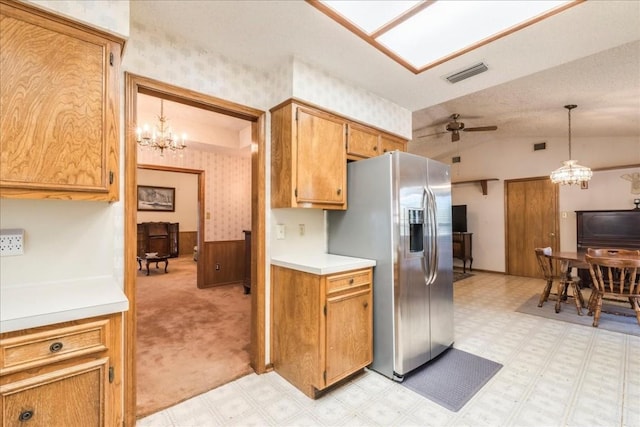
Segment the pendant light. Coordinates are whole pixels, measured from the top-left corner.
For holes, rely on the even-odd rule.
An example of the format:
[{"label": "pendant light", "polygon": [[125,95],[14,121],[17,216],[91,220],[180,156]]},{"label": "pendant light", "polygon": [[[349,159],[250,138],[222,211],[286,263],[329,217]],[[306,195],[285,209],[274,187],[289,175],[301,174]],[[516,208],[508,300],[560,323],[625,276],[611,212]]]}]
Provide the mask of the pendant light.
[{"label": "pendant light", "polygon": [[568,110],[568,122],[569,130],[568,134],[569,154],[569,160],[563,162],[564,165],[551,173],[550,178],[552,182],[565,185],[567,184],[571,185],[589,181],[593,174],[590,168],[578,164],[576,160],[572,160],[571,155],[571,110],[577,107],[577,105],[571,104],[563,106]]}]

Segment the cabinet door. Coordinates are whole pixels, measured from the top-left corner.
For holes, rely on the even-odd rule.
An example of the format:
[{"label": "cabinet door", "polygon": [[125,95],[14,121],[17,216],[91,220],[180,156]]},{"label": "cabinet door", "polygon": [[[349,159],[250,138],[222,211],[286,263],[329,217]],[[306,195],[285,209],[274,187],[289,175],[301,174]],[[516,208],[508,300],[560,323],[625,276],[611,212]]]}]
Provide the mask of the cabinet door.
[{"label": "cabinet door", "polygon": [[378,155],[378,148],[379,132],[372,129],[354,124],[349,124],[349,129],[347,143],[347,154],[363,158],[370,158]]},{"label": "cabinet door", "polygon": [[392,138],[386,135],[382,135],[380,139],[380,153],[384,153],[397,150],[402,151],[406,151],[406,142],[402,140]]},{"label": "cabinet door", "polygon": [[16,426],[45,427],[54,426],[79,427],[106,426],[105,416],[107,404],[105,391],[108,383],[108,358],[100,359],[65,368],[24,380],[14,382],[0,387],[3,426]]},{"label": "cabinet door", "polygon": [[118,114],[119,102],[117,94],[118,68],[120,49],[118,44],[97,34],[71,25],[65,25],[21,9],[26,6],[12,7],[3,3],[1,11],[0,52],[0,184],[2,196],[38,198],[51,197],[70,199],[118,200]]},{"label": "cabinet door", "polygon": [[329,295],[326,304],[326,386],[336,382],[371,363],[372,359],[372,302],[371,287],[356,292],[333,296]]},{"label": "cabinet door", "polygon": [[297,149],[296,186],[296,199],[298,203],[344,204],[346,200],[346,175],[345,122],[335,117],[309,109],[298,107],[297,112]]}]

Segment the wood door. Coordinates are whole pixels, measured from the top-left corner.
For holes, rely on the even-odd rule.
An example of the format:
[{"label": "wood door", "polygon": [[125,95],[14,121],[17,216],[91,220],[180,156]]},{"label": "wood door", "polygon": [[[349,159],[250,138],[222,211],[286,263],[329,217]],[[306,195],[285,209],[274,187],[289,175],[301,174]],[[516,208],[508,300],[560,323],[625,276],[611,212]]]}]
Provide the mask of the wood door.
[{"label": "wood door", "polygon": [[370,158],[378,155],[378,149],[379,133],[372,129],[354,124],[349,124],[349,130],[347,142],[347,154],[363,158]]},{"label": "wood door", "polygon": [[335,117],[308,109],[299,107],[297,117],[297,160],[296,179],[297,201],[303,203],[346,204],[346,175],[345,122]]},{"label": "wood door", "polygon": [[370,287],[356,292],[334,296],[328,295],[326,305],[326,379],[325,386],[331,385],[372,362],[372,293]]},{"label": "wood door", "polygon": [[0,419],[7,420],[2,426],[17,426],[28,425],[34,427],[58,426],[81,427],[115,425],[114,420],[107,420],[105,416],[107,412],[108,365],[109,359],[104,358],[65,368],[2,386],[0,395],[2,412]]},{"label": "wood door", "polygon": [[55,16],[46,17],[39,11],[33,14],[27,6],[3,4],[1,10],[2,25],[0,35],[2,50],[0,65],[0,185],[3,197],[36,198],[50,198],[118,201],[119,103],[119,61],[122,41]]},{"label": "wood door", "polygon": [[522,180],[510,180],[505,182],[506,234],[505,238],[506,244],[505,252],[506,256],[506,274],[530,277],[542,277],[534,253],[534,247],[550,247],[555,251],[559,250],[558,197],[558,189],[557,185],[552,184],[549,178],[535,178]]}]

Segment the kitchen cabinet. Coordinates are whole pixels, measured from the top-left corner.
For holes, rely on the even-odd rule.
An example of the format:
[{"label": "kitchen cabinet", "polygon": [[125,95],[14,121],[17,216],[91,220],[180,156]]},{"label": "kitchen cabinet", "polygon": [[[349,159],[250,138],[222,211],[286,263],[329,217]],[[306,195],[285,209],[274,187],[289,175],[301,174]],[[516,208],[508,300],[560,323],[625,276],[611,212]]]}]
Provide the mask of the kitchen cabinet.
[{"label": "kitchen cabinet", "polygon": [[121,313],[92,318],[0,334],[0,394],[3,426],[51,426],[56,425],[73,427],[122,425],[122,403],[121,346],[119,342],[119,331],[121,327]]},{"label": "kitchen cabinet", "polygon": [[345,149],[346,121],[336,116],[296,103],[287,103],[271,110],[272,139],[271,208],[300,207],[342,210],[346,209],[346,154]]},{"label": "kitchen cabinet", "polygon": [[348,123],[347,151],[347,158],[350,160],[359,160],[374,157],[394,150],[406,151],[406,140],[387,134],[376,129],[354,123]]},{"label": "kitchen cabinet", "polygon": [[378,148],[380,136],[379,132],[373,129],[357,124],[349,124],[348,129],[347,150],[347,154],[350,159],[367,158],[374,157],[379,154]]},{"label": "kitchen cabinet", "polygon": [[407,141],[390,135],[382,134],[380,140],[378,152],[381,154],[391,151],[396,151],[394,150],[402,151],[406,151]]},{"label": "kitchen cabinet", "polygon": [[312,399],[317,397],[320,392],[359,371],[372,362],[372,267],[332,274],[320,275],[279,266],[272,264],[273,322],[273,362],[274,370]]},{"label": "kitchen cabinet", "polygon": [[119,96],[120,58],[124,40],[110,34],[47,12],[26,3],[0,0],[0,42],[2,46],[0,56],[0,196],[8,198],[50,198],[80,200],[114,201],[119,199]]}]

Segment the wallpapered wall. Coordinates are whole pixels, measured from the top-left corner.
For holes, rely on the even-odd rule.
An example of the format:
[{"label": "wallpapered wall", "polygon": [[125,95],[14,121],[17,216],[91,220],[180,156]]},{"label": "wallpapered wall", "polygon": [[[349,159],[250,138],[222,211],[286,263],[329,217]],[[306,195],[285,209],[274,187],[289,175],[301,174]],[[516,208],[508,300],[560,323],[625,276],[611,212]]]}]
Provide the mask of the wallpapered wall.
[{"label": "wallpapered wall", "polygon": [[[138,162],[142,164],[153,164],[200,170],[204,170],[205,186],[205,216],[204,237],[206,241],[237,240],[244,240],[243,229],[251,229],[251,161],[249,156],[234,156],[211,152],[202,151],[187,147],[180,155],[165,154],[162,158],[156,152],[138,150]],[[207,212],[210,218],[207,220]]]}]

